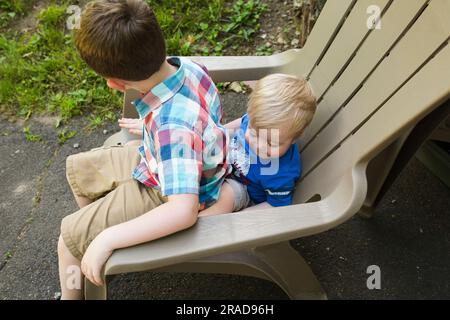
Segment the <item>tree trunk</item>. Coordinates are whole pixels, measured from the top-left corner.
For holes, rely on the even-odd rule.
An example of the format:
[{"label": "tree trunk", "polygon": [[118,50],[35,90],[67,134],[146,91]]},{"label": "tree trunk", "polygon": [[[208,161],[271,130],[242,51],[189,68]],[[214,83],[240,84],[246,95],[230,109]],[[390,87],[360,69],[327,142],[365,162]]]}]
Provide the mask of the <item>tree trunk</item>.
[{"label": "tree trunk", "polygon": [[303,47],[315,23],[326,0],[294,0],[294,7],[297,13],[296,15],[298,23],[298,26],[300,33],[299,39],[300,47]]}]

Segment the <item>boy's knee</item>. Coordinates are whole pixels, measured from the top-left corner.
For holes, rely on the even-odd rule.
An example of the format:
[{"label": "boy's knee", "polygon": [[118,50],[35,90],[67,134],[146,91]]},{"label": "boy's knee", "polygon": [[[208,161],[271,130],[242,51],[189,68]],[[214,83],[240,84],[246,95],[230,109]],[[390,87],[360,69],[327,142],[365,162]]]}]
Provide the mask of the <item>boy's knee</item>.
[{"label": "boy's knee", "polygon": [[69,183],[70,185],[70,181],[67,168],[67,158],[66,161],[66,166],[65,175],[66,179]]},{"label": "boy's knee", "polygon": [[[63,260],[75,258],[67,246],[62,236],[63,235],[60,235],[58,240],[58,244],[57,249],[59,259],[65,259]],[[77,257],[76,259],[78,259]]]},{"label": "boy's knee", "polygon": [[66,179],[69,185],[73,192],[72,181],[72,175],[73,177],[72,168],[72,156],[68,156],[66,159],[66,168],[65,173]]}]

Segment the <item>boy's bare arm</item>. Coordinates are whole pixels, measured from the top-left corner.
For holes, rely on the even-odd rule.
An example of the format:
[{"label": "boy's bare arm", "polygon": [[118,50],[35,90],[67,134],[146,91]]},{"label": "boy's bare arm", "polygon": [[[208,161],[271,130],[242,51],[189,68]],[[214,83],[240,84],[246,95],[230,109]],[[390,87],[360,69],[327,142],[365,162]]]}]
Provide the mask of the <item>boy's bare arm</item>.
[{"label": "boy's bare arm", "polygon": [[[234,201],[234,196],[232,188],[225,182],[222,187],[219,200],[212,206],[204,210],[199,213],[199,217],[209,216],[222,214],[229,213],[233,213]],[[274,208],[268,202],[265,202],[246,208],[240,211],[259,210],[270,208]]]},{"label": "boy's bare arm", "polygon": [[195,224],[198,214],[198,195],[190,194],[169,196],[168,202],[163,204],[144,214],[132,220],[109,228],[104,231],[112,250],[131,246],[157,239],[190,227]]},{"label": "boy's bare arm", "polygon": [[223,183],[218,201],[215,204],[199,213],[199,217],[209,216],[222,214],[229,213],[233,213],[234,201],[234,194],[232,189],[227,182]]},{"label": "boy's bare arm", "polygon": [[128,247],[163,237],[190,227],[197,221],[199,200],[198,195],[185,194],[169,196],[169,201],[146,213],[139,217],[124,223],[109,228],[100,233],[91,243],[87,249],[81,262],[81,269],[85,276],[93,283],[97,285],[103,285],[103,281],[101,277],[101,269],[114,250],[121,248]]}]

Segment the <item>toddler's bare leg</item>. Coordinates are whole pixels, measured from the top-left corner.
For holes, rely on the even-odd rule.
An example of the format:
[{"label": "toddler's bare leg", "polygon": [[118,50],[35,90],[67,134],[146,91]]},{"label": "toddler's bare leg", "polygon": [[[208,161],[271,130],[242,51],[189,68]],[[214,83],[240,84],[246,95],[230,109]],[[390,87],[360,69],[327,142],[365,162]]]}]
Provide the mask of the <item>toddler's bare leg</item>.
[{"label": "toddler's bare leg", "polygon": [[199,217],[215,215],[229,213],[233,213],[234,203],[234,195],[233,190],[229,184],[225,182],[222,186],[219,198],[217,202],[212,206],[204,210],[199,213]]},{"label": "toddler's bare leg", "polygon": [[58,253],[59,275],[61,287],[61,300],[79,300],[83,299],[84,295],[83,291],[84,289],[84,277],[81,271],[81,264],[79,260],[73,256],[65,244],[63,240],[62,236],[60,236],[58,242]]}]

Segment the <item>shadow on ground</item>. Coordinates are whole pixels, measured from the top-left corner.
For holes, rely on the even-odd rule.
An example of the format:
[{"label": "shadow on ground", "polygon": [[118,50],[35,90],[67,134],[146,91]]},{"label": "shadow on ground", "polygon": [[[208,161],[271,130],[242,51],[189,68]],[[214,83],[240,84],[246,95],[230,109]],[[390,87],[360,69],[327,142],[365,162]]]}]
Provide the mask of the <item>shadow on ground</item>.
[{"label": "shadow on ground", "polygon": [[[305,257],[323,285],[330,299],[450,299],[450,211],[450,191],[419,162],[413,159],[384,198],[373,219],[367,220],[356,217],[337,228],[323,234],[292,241],[293,246]],[[82,120],[74,120],[73,125],[80,133],[62,146],[58,145],[53,126],[34,121],[30,126],[33,133],[41,134],[45,143],[26,142],[21,126],[0,119],[0,134],[2,142],[0,146],[0,254],[4,257],[0,261],[0,299],[52,299],[58,289],[56,246],[61,219],[75,210],[76,206],[65,179],[65,158],[69,155],[101,145],[107,136],[103,132],[104,128],[86,134],[82,129],[85,124]],[[150,273],[121,275],[114,278],[110,287],[110,299],[288,299],[278,287],[266,281],[245,277],[221,275]],[[246,96],[229,93],[224,96],[225,118],[231,120],[243,113]],[[370,264],[381,267],[382,290],[367,290],[367,268]],[[112,133],[116,126],[108,125],[105,129]],[[81,145],[78,149],[73,148],[74,143]]]}]

